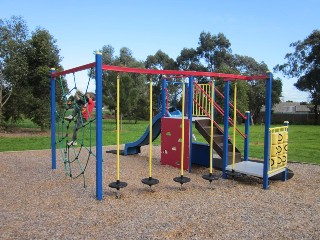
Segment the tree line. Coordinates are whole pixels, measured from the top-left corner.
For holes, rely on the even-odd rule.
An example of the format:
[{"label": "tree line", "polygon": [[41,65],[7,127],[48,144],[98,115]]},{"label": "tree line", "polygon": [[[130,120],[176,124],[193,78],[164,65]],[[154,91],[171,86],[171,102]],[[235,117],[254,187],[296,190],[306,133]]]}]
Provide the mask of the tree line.
[{"label": "tree line", "polygon": [[[43,129],[48,128],[50,121],[50,68],[54,67],[58,71],[62,71],[60,51],[56,43],[56,39],[46,29],[39,27],[29,34],[29,30],[25,21],[22,17],[13,16],[9,19],[0,19],[0,125],[4,125],[25,118],[29,118]],[[160,49],[153,55],[148,55],[146,59],[142,61],[135,58],[131,50],[127,47],[122,47],[117,55],[112,46],[107,44],[101,47],[102,56],[104,64],[122,66],[153,69],[165,69],[218,72],[249,75],[257,75],[266,73],[270,68],[263,62],[258,62],[252,57],[232,53],[231,43],[223,33],[213,34],[204,31],[200,33],[196,48],[182,48],[178,57],[174,59]],[[297,77],[298,81],[295,85],[300,91],[308,91],[314,105],[318,106],[320,101],[319,77],[320,49],[320,32],[316,30],[303,41],[299,41],[290,45],[295,48],[295,53],[288,53],[285,57],[287,62],[281,65],[277,65],[274,70],[283,72],[287,77]],[[137,74],[121,73],[121,114],[127,118],[136,120],[148,118],[149,93],[148,86],[151,76]],[[259,119],[261,107],[265,104],[265,81],[253,81],[247,82],[241,81],[237,83],[238,93],[238,108],[242,111],[250,110],[255,121]],[[117,72],[103,72],[103,102],[111,111],[116,109],[116,82]],[[277,78],[273,80],[272,104],[279,103],[282,91],[282,80]],[[158,108],[158,101],[161,91],[161,85],[160,76],[153,76],[154,92],[153,90],[154,110]],[[171,106],[177,99],[173,99],[178,90],[177,85],[169,85]],[[221,79],[216,79],[216,87],[223,91],[223,83]],[[210,80],[206,78],[199,78],[199,82],[204,83]],[[67,89],[67,83],[63,79],[63,84]],[[317,106],[313,111],[317,112]]]},{"label": "tree line", "polygon": [[26,23],[22,17],[14,16],[7,20],[0,19],[0,122],[2,126],[6,123],[19,121],[22,117],[30,119],[39,126],[43,130],[49,126],[50,120],[50,80],[50,68],[62,69],[60,64],[61,59],[56,41],[48,31],[40,27],[36,29],[30,34]]},{"label": "tree line", "polygon": [[[257,62],[253,57],[232,54],[231,43],[222,32],[214,36],[209,32],[201,32],[200,34],[197,48],[183,48],[178,57],[174,59],[160,49],[153,55],[148,55],[145,61],[139,61],[135,59],[130,49],[126,47],[121,48],[117,56],[114,49],[111,45],[104,45],[101,50],[104,64],[130,67],[135,67],[151,69],[172,70],[204,71],[209,72],[220,72],[233,74],[254,75],[259,75],[267,73],[268,69],[267,65],[263,62]],[[148,118],[148,108],[144,107],[149,105],[148,90],[148,86],[146,83],[150,81],[151,76],[126,73],[122,73],[121,78],[123,83],[121,89],[121,113],[130,119]],[[248,110],[252,113],[254,121],[259,119],[262,106],[265,104],[265,81],[253,81],[247,82],[241,81],[237,83],[238,92],[237,96],[237,106],[240,111],[244,112]],[[110,110],[115,110],[116,96],[116,79],[117,73],[113,73],[105,72],[103,76],[104,90],[104,103]],[[161,95],[161,82],[159,76],[152,78],[154,85],[153,96],[154,104],[153,108],[157,109],[160,93]],[[280,79],[274,79],[272,99],[273,104],[280,102],[282,87],[282,83]],[[173,102],[181,100],[174,99],[175,93],[179,90],[179,85],[169,85],[170,106],[174,106]],[[217,78],[215,83],[217,88],[223,92],[223,80]],[[205,77],[196,79],[201,83],[206,83],[211,80]],[[223,99],[219,99],[219,103],[223,107]],[[180,101],[177,106],[181,105]]]}]

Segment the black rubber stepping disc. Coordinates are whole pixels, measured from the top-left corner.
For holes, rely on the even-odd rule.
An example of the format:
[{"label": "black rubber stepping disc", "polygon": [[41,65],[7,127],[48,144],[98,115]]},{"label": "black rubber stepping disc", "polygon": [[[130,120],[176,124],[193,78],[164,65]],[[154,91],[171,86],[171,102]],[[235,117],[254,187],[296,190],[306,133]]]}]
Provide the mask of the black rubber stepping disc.
[{"label": "black rubber stepping disc", "polygon": [[232,177],[232,178],[241,177],[242,175],[243,174],[233,171],[226,171],[226,175]]},{"label": "black rubber stepping disc", "polygon": [[179,177],[177,177],[173,179],[174,181],[180,183],[182,185],[183,184],[191,181],[191,179],[187,177],[181,176]]},{"label": "black rubber stepping disc", "polygon": [[109,187],[114,188],[116,188],[118,190],[127,186],[127,183],[126,182],[122,182],[118,180],[115,182],[113,182],[109,184]]},{"label": "black rubber stepping disc", "polygon": [[219,178],[219,176],[211,174],[210,172],[209,174],[203,175],[202,178],[209,181],[210,182],[212,182],[214,180],[218,180]]},{"label": "black rubber stepping disc", "polygon": [[151,177],[147,178],[145,178],[141,180],[142,183],[147,185],[150,186],[150,187],[159,183],[159,180]]}]

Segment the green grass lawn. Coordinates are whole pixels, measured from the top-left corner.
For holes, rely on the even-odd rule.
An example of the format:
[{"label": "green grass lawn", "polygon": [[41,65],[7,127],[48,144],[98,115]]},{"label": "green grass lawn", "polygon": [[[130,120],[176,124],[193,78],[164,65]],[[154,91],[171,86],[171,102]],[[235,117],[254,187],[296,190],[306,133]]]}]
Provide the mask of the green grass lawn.
[{"label": "green grass lawn", "polygon": [[[320,136],[320,126],[308,125],[289,125],[288,156],[288,161],[294,161],[303,162],[316,163],[320,164],[320,146],[319,142]],[[250,132],[249,157],[263,159],[264,153],[264,125],[256,125],[254,126],[250,126]],[[237,132],[236,137],[236,145],[239,150],[243,153],[244,145],[244,141],[242,137]],[[197,138],[200,142],[205,142],[199,133],[195,130],[194,132]],[[233,130],[232,126],[229,130],[229,134],[232,138],[233,134]],[[238,128],[244,133],[244,125],[239,125]],[[277,127],[283,125],[273,125],[270,127]]]},{"label": "green grass lawn", "polygon": [[[314,163],[320,164],[320,150],[319,146],[320,132],[320,126],[304,125],[289,125],[289,136],[288,159],[290,161],[294,161]],[[37,134],[29,136],[10,137],[10,133],[8,136],[0,136],[0,151],[18,151],[44,149],[50,149],[50,135],[42,136],[44,135],[38,136]],[[136,124],[135,124],[126,120],[122,124],[122,129],[120,135],[120,143],[122,144],[128,142],[136,141],[144,132],[148,125],[149,121],[140,121]],[[250,127],[250,142],[249,157],[263,159],[264,129],[264,125],[256,125]],[[103,120],[103,145],[116,145],[116,125],[114,120]],[[90,142],[90,128],[88,127],[84,133],[84,138],[80,130],[77,142],[83,139],[86,144]],[[25,121],[15,126],[15,128],[32,129],[36,127],[29,121]],[[243,152],[243,138],[237,133],[236,147]],[[198,142],[205,142],[197,130],[193,130]],[[93,125],[91,129],[92,143],[95,146],[95,128]],[[160,145],[160,137],[153,143],[156,145]],[[244,126],[240,124],[239,128],[244,132]],[[230,128],[229,136],[232,136],[232,128]],[[69,132],[73,132],[71,128]]]}]

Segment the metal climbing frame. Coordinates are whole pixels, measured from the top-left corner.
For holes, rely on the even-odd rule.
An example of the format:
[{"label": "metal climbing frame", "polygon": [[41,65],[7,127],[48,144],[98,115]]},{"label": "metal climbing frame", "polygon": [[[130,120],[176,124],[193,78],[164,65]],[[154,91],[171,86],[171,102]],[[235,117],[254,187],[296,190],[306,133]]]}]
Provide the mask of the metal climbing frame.
[{"label": "metal climbing frame", "polygon": [[[52,169],[56,169],[56,140],[55,133],[56,129],[55,124],[56,115],[55,82],[55,78],[58,76],[64,75],[91,68],[95,68],[96,94],[96,196],[98,200],[103,200],[102,171],[102,71],[108,71],[123,72],[154,75],[179,76],[184,76],[189,77],[188,104],[187,110],[188,115],[192,114],[193,84],[193,79],[198,76],[207,77],[215,77],[225,79],[227,88],[229,88],[229,82],[232,80],[247,80],[245,81],[267,79],[266,113],[265,126],[266,127],[265,136],[264,166],[263,177],[264,181],[263,186],[266,190],[268,187],[268,174],[270,150],[268,146],[270,145],[269,132],[271,113],[271,96],[272,74],[255,76],[244,76],[240,75],[210,72],[183,71],[175,70],[165,70],[143,69],[123,67],[107,65],[102,65],[102,57],[101,53],[96,53],[95,62],[91,63],[67,70],[60,72],[55,72],[54,68],[51,71],[51,137],[52,159]],[[228,130],[228,118],[225,118],[225,129]],[[189,156],[191,162],[192,148],[190,148]],[[227,106],[229,101],[229,97],[226,97],[227,104],[224,105]],[[225,115],[228,116],[229,110],[225,110]],[[192,129],[192,121],[190,121],[190,132]],[[190,136],[190,141],[192,144],[192,131]],[[224,136],[228,136],[227,131]],[[225,93],[225,97],[229,95]]]}]

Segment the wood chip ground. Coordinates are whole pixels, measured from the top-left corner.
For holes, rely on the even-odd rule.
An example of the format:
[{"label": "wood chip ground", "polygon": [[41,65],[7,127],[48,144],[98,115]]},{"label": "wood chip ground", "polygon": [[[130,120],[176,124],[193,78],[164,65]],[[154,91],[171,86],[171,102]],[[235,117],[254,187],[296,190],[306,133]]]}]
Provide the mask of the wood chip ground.
[{"label": "wood chip ground", "polygon": [[178,169],[160,164],[160,147],[154,147],[153,177],[159,179],[160,183],[153,187],[154,192],[148,191],[149,187],[142,184],[140,179],[148,177],[148,147],[144,147],[141,154],[133,156],[121,156],[121,181],[127,182],[128,186],[121,190],[121,199],[116,199],[115,191],[107,186],[116,179],[116,154],[104,153],[103,189],[104,197],[103,201],[97,201],[95,195],[95,160],[90,160],[85,175],[87,188],[83,188],[83,178],[71,179],[65,175],[62,162],[58,161],[56,170],[51,169],[51,150],[0,153],[0,239],[320,239],[320,166],[290,163],[289,168],[294,171],[294,177],[287,182],[271,181],[269,190],[263,190],[260,179],[245,176],[235,181],[220,179],[214,183],[215,190],[209,189],[209,183],[200,177],[208,172],[207,168],[194,166],[193,173],[185,172],[185,176],[190,177],[192,182],[185,184],[186,191],[179,190],[179,185],[172,180],[181,174]]}]

